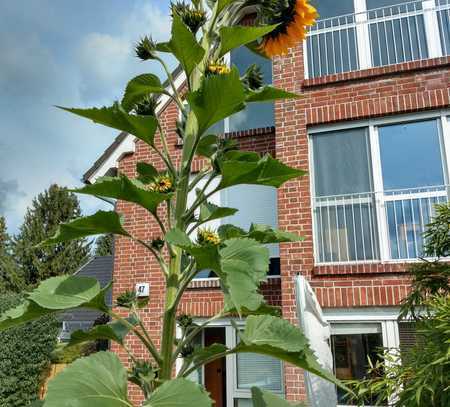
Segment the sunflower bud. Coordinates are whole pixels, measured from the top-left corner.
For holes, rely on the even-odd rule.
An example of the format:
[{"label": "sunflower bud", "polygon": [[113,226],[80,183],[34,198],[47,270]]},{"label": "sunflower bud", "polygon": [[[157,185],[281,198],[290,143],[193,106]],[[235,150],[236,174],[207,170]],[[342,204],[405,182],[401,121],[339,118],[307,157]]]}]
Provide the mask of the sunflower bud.
[{"label": "sunflower bud", "polygon": [[156,44],[152,39],[151,37],[145,36],[139,41],[135,47],[135,52],[137,57],[144,61],[154,59],[156,55]]},{"label": "sunflower bud", "polygon": [[135,303],[137,299],[135,292],[131,291],[126,291],[118,296],[116,300],[116,305],[119,307],[130,309]]},{"label": "sunflower bud", "polygon": [[161,251],[164,246],[165,241],[159,238],[158,238],[151,241],[151,247],[156,250],[159,251]]},{"label": "sunflower bud", "polygon": [[195,35],[198,31],[205,23],[207,21],[206,12],[202,10],[196,9],[180,0],[179,2],[171,4],[172,15],[178,15],[186,26],[190,29],[191,32]]},{"label": "sunflower bud", "polygon": [[218,234],[207,228],[203,229],[200,228],[198,231],[197,238],[197,242],[199,245],[206,246],[216,246],[220,244],[221,240]]},{"label": "sunflower bud", "polygon": [[156,177],[154,182],[149,185],[149,189],[154,192],[163,193],[168,193],[173,191],[174,189],[174,185],[173,181],[170,176],[164,175],[160,175]]},{"label": "sunflower bud", "polygon": [[255,64],[252,64],[247,70],[242,79],[242,81],[245,87],[250,90],[257,90],[261,88],[263,84],[263,75],[261,70],[259,66]]},{"label": "sunflower bud", "polygon": [[143,99],[135,105],[134,109],[136,113],[136,114],[146,116],[156,116],[156,111],[158,104],[158,99],[154,96],[148,95]]}]

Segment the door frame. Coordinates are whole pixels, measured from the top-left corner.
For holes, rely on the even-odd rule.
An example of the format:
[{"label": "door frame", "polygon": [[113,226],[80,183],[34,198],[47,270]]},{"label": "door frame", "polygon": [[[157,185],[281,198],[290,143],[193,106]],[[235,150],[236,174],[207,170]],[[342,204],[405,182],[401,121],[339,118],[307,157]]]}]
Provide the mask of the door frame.
[{"label": "door frame", "polygon": [[[226,377],[226,407],[234,407],[234,399],[251,399],[251,393],[250,389],[246,390],[239,389],[237,383],[237,359],[236,355],[226,355],[226,369],[225,373]],[[225,328],[225,345],[230,348],[237,346],[237,336],[233,324],[239,327],[244,327],[246,320],[234,318],[223,318],[212,322],[207,326],[212,328],[217,327]],[[283,396],[285,387],[284,382],[284,366],[281,362],[281,380],[283,392],[278,394]],[[183,361],[181,357],[176,360],[176,372],[180,371]],[[208,320],[208,318],[194,318],[194,323],[201,324]],[[177,325],[176,334],[177,338],[181,338],[181,330]],[[204,368],[202,368],[202,380],[204,384]],[[202,342],[204,345],[204,337],[202,333]]]}]

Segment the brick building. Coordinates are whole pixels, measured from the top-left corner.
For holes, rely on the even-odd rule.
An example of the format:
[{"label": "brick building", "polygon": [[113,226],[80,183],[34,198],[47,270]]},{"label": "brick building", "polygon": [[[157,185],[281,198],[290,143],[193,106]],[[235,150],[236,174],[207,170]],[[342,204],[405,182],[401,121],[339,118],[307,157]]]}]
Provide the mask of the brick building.
[{"label": "brick building", "polygon": [[[309,175],[289,183],[279,190],[263,187],[236,187],[214,198],[223,205],[241,209],[230,221],[246,228],[251,221],[273,225],[306,236],[305,242],[271,247],[271,276],[262,289],[271,304],[281,306],[283,317],[298,324],[294,277],[299,273],[308,278],[331,326],[331,344],[336,375],[341,378],[361,377],[367,358],[379,346],[397,347],[411,340],[411,325],[397,322],[399,303],[407,293],[409,284],[407,266],[421,254],[423,229],[431,217],[433,204],[448,200],[450,149],[450,0],[407,1],[397,0],[316,0],[321,18],[304,44],[271,62],[263,60],[244,49],[235,50],[228,59],[242,71],[251,63],[261,63],[266,79],[278,87],[305,95],[303,99],[253,106],[215,127],[214,131],[237,140],[243,149],[271,154],[291,166],[307,170]],[[254,383],[285,396],[290,400],[303,400],[305,396],[303,373],[297,369],[263,357],[242,355],[207,367],[197,375],[215,398],[218,406],[249,406],[249,387]],[[152,258],[139,246],[119,237],[115,243],[114,296],[143,282],[150,282],[150,302],[144,320],[158,343],[163,305],[163,278]],[[101,176],[115,170],[133,177],[138,161],[160,162],[143,143],[122,133],[85,175],[85,182],[93,182]],[[213,315],[222,308],[222,298],[217,280],[201,273],[190,287],[182,302],[182,311],[201,319]],[[157,230],[144,210],[119,201],[116,210],[125,216],[125,227],[142,240],[157,238]],[[181,151],[175,131],[178,109],[167,97],[161,97],[158,114],[167,133],[173,157],[179,157]],[[201,338],[204,344],[220,341],[231,345],[237,340],[229,321],[222,320]],[[181,89],[185,79],[178,74],[176,80]],[[198,159],[193,170],[199,170],[203,163]]]}]

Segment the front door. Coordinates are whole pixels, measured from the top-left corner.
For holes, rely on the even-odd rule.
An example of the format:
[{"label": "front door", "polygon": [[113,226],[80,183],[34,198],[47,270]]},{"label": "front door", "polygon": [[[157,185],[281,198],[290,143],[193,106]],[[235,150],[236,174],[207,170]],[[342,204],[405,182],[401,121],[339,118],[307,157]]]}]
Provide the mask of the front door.
[{"label": "front door", "polygon": [[[210,393],[211,398],[215,401],[215,407],[226,407],[226,361],[223,357],[222,359],[216,360],[206,365],[204,369],[204,377],[206,390]],[[225,344],[225,328],[221,327],[216,328],[209,328],[204,331],[204,346],[206,347],[215,344]]]}]

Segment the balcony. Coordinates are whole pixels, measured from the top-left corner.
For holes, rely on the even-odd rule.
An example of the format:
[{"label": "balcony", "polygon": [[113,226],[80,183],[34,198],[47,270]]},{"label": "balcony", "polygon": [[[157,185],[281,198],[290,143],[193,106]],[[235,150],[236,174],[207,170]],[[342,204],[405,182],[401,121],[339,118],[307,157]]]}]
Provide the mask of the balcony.
[{"label": "balcony", "polygon": [[449,186],[433,186],[428,187],[344,195],[328,196],[313,199],[315,233],[316,263],[320,264],[381,261],[401,261],[415,259],[422,255],[424,243],[423,234],[434,213],[434,206],[439,203],[448,202]]},{"label": "balcony", "polygon": [[357,13],[350,14],[319,20],[309,33],[305,46],[305,78],[314,78],[330,75],[391,65],[401,63],[441,57],[450,55],[450,0],[427,0],[423,1],[404,2],[387,7],[366,10],[366,1],[355,1]]}]

